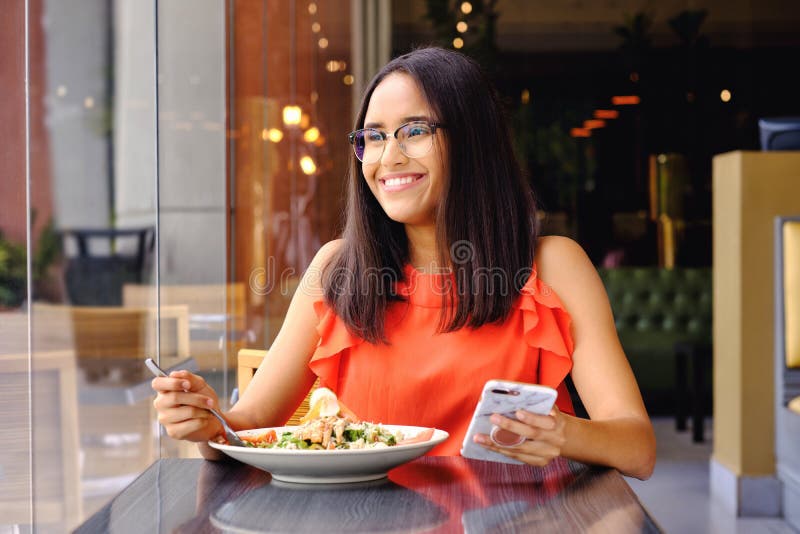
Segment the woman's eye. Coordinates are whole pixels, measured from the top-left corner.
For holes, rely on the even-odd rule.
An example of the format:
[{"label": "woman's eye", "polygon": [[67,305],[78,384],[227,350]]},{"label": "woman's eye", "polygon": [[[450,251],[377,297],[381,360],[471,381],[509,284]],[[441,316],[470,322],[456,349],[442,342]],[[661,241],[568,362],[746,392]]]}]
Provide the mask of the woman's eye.
[{"label": "woman's eye", "polygon": [[380,142],[383,140],[383,136],[379,132],[375,131],[365,132],[365,139],[369,142],[375,143],[376,142]]},{"label": "woman's eye", "polygon": [[407,137],[413,137],[427,134],[430,131],[426,127],[422,126],[413,126],[408,128],[407,133]]}]

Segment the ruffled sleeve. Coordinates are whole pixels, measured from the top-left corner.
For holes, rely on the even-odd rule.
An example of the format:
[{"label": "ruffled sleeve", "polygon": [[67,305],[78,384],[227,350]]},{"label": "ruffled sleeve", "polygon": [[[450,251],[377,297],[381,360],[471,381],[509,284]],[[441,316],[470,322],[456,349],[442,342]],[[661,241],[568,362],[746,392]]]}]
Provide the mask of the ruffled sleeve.
[{"label": "ruffled sleeve", "polygon": [[321,338],[308,365],[314,373],[320,377],[321,385],[337,391],[340,363],[342,352],[364,341],[360,338],[352,335],[347,329],[345,324],[323,300],[314,301],[314,308],[318,318],[317,332]]},{"label": "ruffled sleeve", "polygon": [[524,339],[529,346],[539,349],[539,383],[559,389],[559,407],[563,409],[571,406],[568,395],[562,395],[567,390],[562,383],[572,368],[573,339],[570,330],[571,318],[564,306],[552,288],[538,278],[537,272],[535,268],[521,291],[519,307],[523,314]]}]

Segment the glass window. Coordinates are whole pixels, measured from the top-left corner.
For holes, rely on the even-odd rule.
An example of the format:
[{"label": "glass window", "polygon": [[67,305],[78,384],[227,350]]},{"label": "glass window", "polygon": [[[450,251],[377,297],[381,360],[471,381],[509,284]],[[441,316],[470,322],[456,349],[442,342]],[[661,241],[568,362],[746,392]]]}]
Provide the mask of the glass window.
[{"label": "glass window", "polygon": [[300,277],[319,247],[338,231],[356,77],[351,56],[350,5],[274,0],[231,1],[119,0],[71,3],[17,1],[0,24],[3,80],[12,80],[3,99],[0,142],[0,402],[14,413],[0,424],[15,445],[0,455],[0,510],[14,510],[0,522],[67,532],[100,508],[160,456],[197,456],[196,446],[169,439],[157,425],[144,358],[153,356],[163,368],[187,368],[204,376],[217,390],[224,410],[235,400],[237,353],[242,348],[266,349],[276,334]]}]

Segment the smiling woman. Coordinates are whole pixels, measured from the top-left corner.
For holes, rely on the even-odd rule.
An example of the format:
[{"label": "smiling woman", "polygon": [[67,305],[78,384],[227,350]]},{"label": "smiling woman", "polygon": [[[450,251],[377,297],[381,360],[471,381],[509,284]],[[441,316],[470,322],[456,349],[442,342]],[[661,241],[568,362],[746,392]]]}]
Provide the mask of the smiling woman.
[{"label": "smiling woman", "polygon": [[[248,429],[282,425],[317,378],[363,421],[443,429],[450,435],[430,453],[457,456],[484,384],[491,379],[541,384],[558,390],[556,405],[547,415],[524,410],[490,417],[498,429],[521,436],[514,446],[499,446],[486,434],[475,435],[476,444],[525,464],[545,465],[560,456],[588,463],[612,466],[631,476],[649,478],[655,462],[655,439],[633,375],[621,348],[603,285],[580,246],[565,238],[537,238],[535,200],[513,154],[509,131],[493,88],[476,63],[457,52],[425,47],[388,62],[368,86],[349,139],[352,145],[345,226],[341,238],[321,247],[294,296],[280,333],[241,399],[227,415],[233,428]],[[219,425],[205,416],[204,406],[217,404],[215,391],[189,372],[156,379],[158,417],[171,436],[203,442],[219,433]],[[576,418],[564,380],[570,374],[591,420]],[[201,444],[204,456],[217,459],[217,452]]]}]

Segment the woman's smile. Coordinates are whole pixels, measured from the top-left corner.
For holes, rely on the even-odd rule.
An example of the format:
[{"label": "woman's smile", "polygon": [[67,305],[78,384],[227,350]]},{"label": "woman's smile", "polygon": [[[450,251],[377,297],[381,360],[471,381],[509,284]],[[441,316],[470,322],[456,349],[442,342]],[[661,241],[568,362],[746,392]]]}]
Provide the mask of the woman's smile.
[{"label": "woman's smile", "polygon": [[428,175],[424,173],[406,173],[392,173],[385,175],[378,179],[382,190],[386,192],[392,193],[404,191],[415,187],[420,184]]}]

